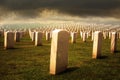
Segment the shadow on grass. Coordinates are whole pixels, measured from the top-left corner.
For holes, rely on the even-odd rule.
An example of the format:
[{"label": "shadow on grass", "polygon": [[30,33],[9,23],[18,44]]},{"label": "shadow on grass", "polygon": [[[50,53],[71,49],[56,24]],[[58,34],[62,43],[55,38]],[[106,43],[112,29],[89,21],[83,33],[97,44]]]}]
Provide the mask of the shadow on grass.
[{"label": "shadow on grass", "polygon": [[108,58],[108,56],[101,56],[97,59],[104,59]]},{"label": "shadow on grass", "polygon": [[3,47],[4,50],[15,50],[20,48],[5,48]]},{"label": "shadow on grass", "polygon": [[78,69],[80,68],[78,67],[70,67],[68,68],[64,71],[60,73],[56,74],[58,75],[61,75],[72,72],[77,70]]},{"label": "shadow on grass", "polygon": [[113,52],[116,53],[120,53],[120,51],[116,50],[118,51]]}]

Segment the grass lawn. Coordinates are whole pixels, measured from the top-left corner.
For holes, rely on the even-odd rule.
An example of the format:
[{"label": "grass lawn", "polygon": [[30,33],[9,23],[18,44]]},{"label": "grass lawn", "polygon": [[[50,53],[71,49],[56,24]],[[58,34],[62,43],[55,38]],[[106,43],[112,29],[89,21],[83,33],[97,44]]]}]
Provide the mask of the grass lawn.
[{"label": "grass lawn", "polygon": [[88,41],[83,43],[81,38],[77,38],[77,43],[73,44],[69,44],[69,50],[68,57],[69,55],[68,69],[64,72],[60,74],[54,76],[49,74],[50,47],[50,41],[46,41],[44,37],[43,40],[43,46],[41,46],[35,47],[34,44],[28,36],[24,36],[21,40],[21,42],[19,42],[15,43],[15,49],[4,50],[3,45],[3,38],[0,38],[0,80],[120,80],[120,39],[118,39],[117,50],[118,51],[114,54],[111,54],[110,51],[110,41],[109,39],[103,40],[102,49],[102,55],[101,59],[92,59],[92,42],[90,38],[86,40]]}]

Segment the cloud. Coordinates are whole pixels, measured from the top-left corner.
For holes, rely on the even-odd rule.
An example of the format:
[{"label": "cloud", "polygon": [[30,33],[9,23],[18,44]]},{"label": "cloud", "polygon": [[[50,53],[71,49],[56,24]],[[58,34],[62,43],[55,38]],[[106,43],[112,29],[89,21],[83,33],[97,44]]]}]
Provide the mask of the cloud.
[{"label": "cloud", "polygon": [[72,15],[85,17],[88,16],[94,16],[105,17],[109,17],[120,18],[120,0],[0,0],[0,16],[5,17],[7,15],[12,14],[10,13],[14,14],[13,13],[19,16],[26,18],[34,18],[40,16],[40,13],[42,13],[42,11],[47,9],[52,10],[56,10],[61,13],[66,14]]}]

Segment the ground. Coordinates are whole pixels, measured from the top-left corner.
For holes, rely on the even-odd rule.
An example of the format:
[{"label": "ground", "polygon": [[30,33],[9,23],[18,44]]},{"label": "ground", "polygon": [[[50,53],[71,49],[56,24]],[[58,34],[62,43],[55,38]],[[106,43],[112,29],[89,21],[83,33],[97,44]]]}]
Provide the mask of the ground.
[{"label": "ground", "polygon": [[93,44],[90,37],[86,42],[83,42],[79,35],[75,44],[73,44],[69,43],[69,48],[68,57],[69,55],[68,64],[68,68],[66,71],[54,76],[49,74],[50,55],[50,45],[51,45],[50,41],[46,41],[44,37],[43,40],[43,46],[37,46],[39,47],[34,46],[34,42],[32,42],[28,35],[25,35],[21,40],[21,42],[19,42],[15,43],[15,47],[14,49],[4,50],[3,45],[3,39],[4,38],[0,37],[0,80],[120,80],[120,39],[118,39],[117,48],[117,50],[115,54],[110,53],[110,39],[103,40],[102,47],[102,54],[101,58],[97,59],[92,59],[92,48]]}]

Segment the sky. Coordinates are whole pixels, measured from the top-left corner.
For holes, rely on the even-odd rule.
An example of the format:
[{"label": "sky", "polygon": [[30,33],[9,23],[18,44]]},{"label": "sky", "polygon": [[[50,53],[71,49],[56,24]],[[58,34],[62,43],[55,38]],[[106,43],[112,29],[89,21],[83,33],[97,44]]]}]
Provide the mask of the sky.
[{"label": "sky", "polygon": [[60,16],[60,17],[64,15],[66,16],[70,16],[74,17],[75,16],[83,18],[87,18],[91,17],[96,19],[96,17],[103,18],[118,20],[119,22],[120,18],[120,0],[0,0],[0,21],[8,19],[14,20],[15,19],[32,19],[49,16]]}]

